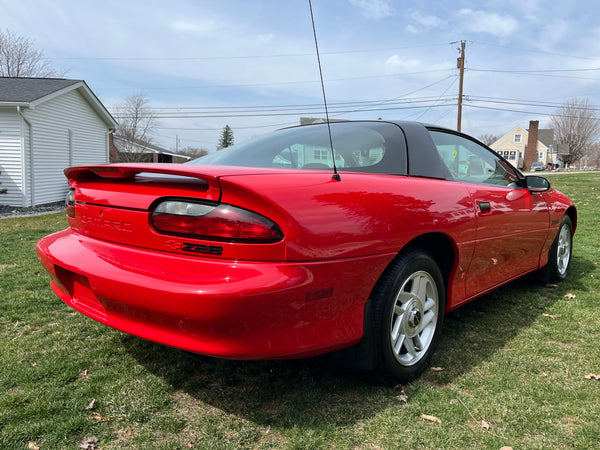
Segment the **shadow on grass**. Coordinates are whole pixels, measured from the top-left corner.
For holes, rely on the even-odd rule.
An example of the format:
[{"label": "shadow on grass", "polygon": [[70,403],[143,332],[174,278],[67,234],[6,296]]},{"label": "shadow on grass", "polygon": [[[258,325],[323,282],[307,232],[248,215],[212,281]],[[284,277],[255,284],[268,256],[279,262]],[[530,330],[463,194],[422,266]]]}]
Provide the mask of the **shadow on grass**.
[{"label": "shadow on grass", "polygon": [[[269,361],[252,362],[224,360],[194,355],[123,334],[122,342],[136,359],[153,373],[162,378],[176,390],[184,392],[208,405],[266,426],[310,428],[316,425],[343,426],[375,416],[381,411],[397,403],[394,398],[397,393],[389,388],[380,386],[354,373],[336,370],[328,356],[299,360]],[[574,257],[570,278],[555,287],[542,287],[531,276],[518,280],[448,314],[445,319],[443,335],[432,364],[447,368],[440,376],[436,373],[437,381],[448,383],[489,358],[522,330],[532,324],[544,311],[571,290],[584,289],[581,273],[595,270],[592,262]],[[427,372],[420,378],[427,379],[433,372]]]}]

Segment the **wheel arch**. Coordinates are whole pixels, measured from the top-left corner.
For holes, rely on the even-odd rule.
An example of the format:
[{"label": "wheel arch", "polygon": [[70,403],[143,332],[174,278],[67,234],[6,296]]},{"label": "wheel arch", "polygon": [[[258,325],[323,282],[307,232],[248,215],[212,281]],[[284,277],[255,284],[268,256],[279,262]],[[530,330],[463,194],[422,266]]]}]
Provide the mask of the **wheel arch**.
[{"label": "wheel arch", "polygon": [[444,279],[446,291],[447,291],[450,279],[456,260],[457,249],[454,241],[448,236],[442,233],[433,232],[424,234],[414,238],[405,245],[401,251],[399,251],[397,257],[406,252],[417,249],[421,249],[430,253],[438,265]]},{"label": "wheel arch", "polygon": [[[390,262],[381,274],[366,302],[364,314],[363,337],[357,345],[337,352],[339,361],[345,366],[366,370],[373,370],[378,363],[377,352],[373,351],[374,347],[372,297],[375,290],[396,260],[404,254],[414,250],[424,250],[432,256],[440,269],[444,282],[445,293],[447,297],[449,283],[456,261],[457,250],[455,242],[448,236],[442,233],[433,232],[420,235],[414,238],[405,245]],[[446,305],[448,300],[446,297]]]},{"label": "wheel arch", "polygon": [[575,206],[572,205],[566,210],[565,215],[567,215],[571,219],[572,227],[572,231],[574,234],[577,227],[577,211]]}]

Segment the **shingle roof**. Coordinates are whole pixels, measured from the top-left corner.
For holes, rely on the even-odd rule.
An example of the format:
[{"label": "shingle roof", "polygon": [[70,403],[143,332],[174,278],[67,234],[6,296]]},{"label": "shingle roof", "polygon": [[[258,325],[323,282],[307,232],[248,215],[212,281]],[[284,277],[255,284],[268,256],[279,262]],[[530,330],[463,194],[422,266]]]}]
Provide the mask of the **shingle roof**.
[{"label": "shingle roof", "polygon": [[552,129],[540,129],[538,132],[538,140],[544,144],[547,147],[555,143],[554,140],[554,130]]},{"label": "shingle roof", "polygon": [[22,78],[0,77],[0,102],[29,103],[61,90],[74,84],[82,82],[82,80],[76,80],[49,78]]}]

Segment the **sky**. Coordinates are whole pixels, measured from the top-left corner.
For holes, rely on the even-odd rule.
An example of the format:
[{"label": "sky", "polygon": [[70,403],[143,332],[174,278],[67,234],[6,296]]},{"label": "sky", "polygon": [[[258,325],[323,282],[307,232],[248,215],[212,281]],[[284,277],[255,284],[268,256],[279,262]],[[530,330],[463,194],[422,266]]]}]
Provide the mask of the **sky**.
[{"label": "sky", "polygon": [[[0,28],[29,38],[67,79],[83,79],[111,113],[128,96],[142,92],[159,117],[153,142],[170,150],[189,146],[214,151],[224,125],[231,126],[236,143],[279,128],[299,124],[299,117],[324,117],[323,98],[308,0],[268,0],[74,1],[0,0]],[[592,105],[600,105],[600,0],[584,2],[523,0],[459,1],[433,0],[313,0],[314,17],[330,119],[415,120],[456,129],[459,80],[457,61],[461,40],[466,48],[462,131],[477,137],[487,134],[502,135],[517,125],[527,128],[530,120],[540,120],[540,128],[550,127],[550,117],[560,104],[572,98],[588,98]]]}]

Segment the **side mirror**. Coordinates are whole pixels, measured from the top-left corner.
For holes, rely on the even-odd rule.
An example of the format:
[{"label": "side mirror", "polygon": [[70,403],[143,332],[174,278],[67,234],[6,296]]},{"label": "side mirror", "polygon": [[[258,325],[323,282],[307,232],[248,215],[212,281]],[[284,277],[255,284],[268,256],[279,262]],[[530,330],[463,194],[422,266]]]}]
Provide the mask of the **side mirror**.
[{"label": "side mirror", "polygon": [[550,183],[547,179],[543,177],[530,175],[525,177],[525,183],[526,187],[529,191],[536,192],[544,192],[550,189]]}]

